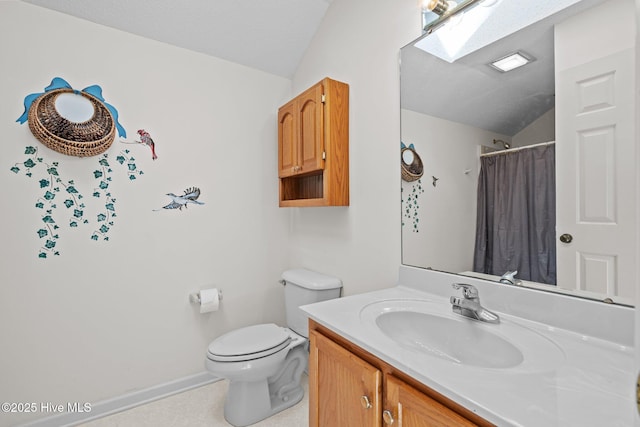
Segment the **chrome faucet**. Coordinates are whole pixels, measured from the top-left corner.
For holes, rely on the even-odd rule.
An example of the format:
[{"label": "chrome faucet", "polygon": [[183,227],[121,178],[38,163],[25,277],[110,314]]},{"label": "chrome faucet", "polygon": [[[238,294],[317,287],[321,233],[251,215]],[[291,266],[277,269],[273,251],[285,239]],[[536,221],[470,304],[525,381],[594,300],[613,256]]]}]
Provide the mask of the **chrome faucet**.
[{"label": "chrome faucet", "polygon": [[515,280],[515,276],[518,272],[517,270],[512,272],[511,271],[507,271],[506,273],[502,275],[499,281],[501,283],[502,283],[521,286],[522,284],[522,280],[516,279]]},{"label": "chrome faucet", "polygon": [[453,289],[461,289],[462,291],[463,297],[451,296],[450,300],[453,312],[461,315],[467,317],[481,321],[491,323],[500,323],[499,316],[481,306],[478,291],[473,285],[459,283],[452,284]]}]

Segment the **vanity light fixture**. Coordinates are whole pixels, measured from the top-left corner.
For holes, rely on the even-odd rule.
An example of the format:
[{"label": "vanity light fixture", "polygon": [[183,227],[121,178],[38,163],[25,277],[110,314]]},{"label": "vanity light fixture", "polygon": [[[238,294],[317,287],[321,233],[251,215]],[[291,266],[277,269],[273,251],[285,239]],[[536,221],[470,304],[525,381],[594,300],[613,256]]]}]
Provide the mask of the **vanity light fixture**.
[{"label": "vanity light fixture", "polygon": [[425,0],[422,2],[424,10],[432,12],[440,16],[444,15],[450,7],[449,1],[443,0]]},{"label": "vanity light fixture", "polygon": [[535,60],[534,58],[520,51],[519,52],[515,52],[490,63],[492,67],[502,72],[507,72],[525,65]]}]

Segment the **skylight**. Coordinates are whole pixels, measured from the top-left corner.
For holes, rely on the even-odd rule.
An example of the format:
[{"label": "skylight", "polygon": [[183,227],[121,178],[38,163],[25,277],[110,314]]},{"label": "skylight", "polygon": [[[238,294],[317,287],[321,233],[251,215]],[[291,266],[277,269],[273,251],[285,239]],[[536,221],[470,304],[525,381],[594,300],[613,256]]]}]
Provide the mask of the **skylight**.
[{"label": "skylight", "polygon": [[450,18],[440,27],[436,29],[433,33],[422,38],[416,42],[415,46],[450,63],[486,46],[525,27],[550,16],[568,7],[580,2],[582,0],[528,0],[524,1],[484,0],[463,12]]}]

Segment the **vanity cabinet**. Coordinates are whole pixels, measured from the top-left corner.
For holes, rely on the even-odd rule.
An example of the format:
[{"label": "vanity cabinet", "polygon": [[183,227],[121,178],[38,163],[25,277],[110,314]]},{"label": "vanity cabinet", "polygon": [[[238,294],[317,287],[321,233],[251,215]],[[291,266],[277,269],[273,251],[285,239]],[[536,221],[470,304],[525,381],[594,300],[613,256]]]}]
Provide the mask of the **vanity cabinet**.
[{"label": "vanity cabinet", "polygon": [[370,426],[381,426],[381,405],[382,375],[381,371],[324,336],[313,331],[310,336],[310,365],[309,369],[310,381],[309,391],[310,401],[310,426],[331,426],[335,427]]},{"label": "vanity cabinet", "polygon": [[326,78],[283,105],[278,111],[278,143],[279,203],[280,207],[305,206],[345,206],[349,204],[349,161],[348,157],[349,145],[349,88],[347,84]]},{"label": "vanity cabinet", "polygon": [[309,427],[341,426],[383,427],[388,425],[410,427],[491,426],[493,425],[475,414],[418,382],[335,333],[310,320],[309,393]]},{"label": "vanity cabinet", "polygon": [[398,421],[397,425],[401,426],[430,427],[448,427],[453,426],[468,427],[479,425],[473,422],[404,382],[392,376],[387,376],[385,384],[385,408],[387,408],[383,414],[383,418],[386,424],[391,425],[394,421]]}]

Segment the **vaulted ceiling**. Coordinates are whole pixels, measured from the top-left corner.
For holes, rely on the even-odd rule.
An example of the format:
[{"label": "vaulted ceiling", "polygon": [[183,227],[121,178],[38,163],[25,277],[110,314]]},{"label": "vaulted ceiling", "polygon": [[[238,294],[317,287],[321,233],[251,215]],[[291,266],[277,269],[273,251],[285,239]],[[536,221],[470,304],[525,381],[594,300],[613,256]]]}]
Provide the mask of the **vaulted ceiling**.
[{"label": "vaulted ceiling", "polygon": [[[292,77],[323,18],[332,0],[21,0],[26,2],[141,36],[224,59],[286,78]],[[513,135],[553,106],[553,25],[572,10],[583,10],[604,0],[562,0],[576,5],[553,17],[525,28],[520,35],[499,40],[481,52],[472,53],[454,64],[462,71],[453,71],[452,65],[414,48],[404,50],[402,69],[402,104],[405,108],[495,131],[507,135]],[[517,73],[501,76],[486,65],[490,59],[498,57],[500,53],[523,48],[537,59],[533,66]],[[482,31],[510,22],[508,17],[480,28],[473,36],[477,38]],[[528,0],[529,7],[538,8],[537,0]],[[488,108],[486,94],[490,94],[490,104],[498,108]],[[465,94],[462,98],[453,97],[454,92]],[[480,84],[476,76],[484,77]]]},{"label": "vaulted ceiling", "polygon": [[145,37],[227,60],[287,78],[292,76],[323,18],[331,0],[112,0],[23,0],[23,1]]}]

